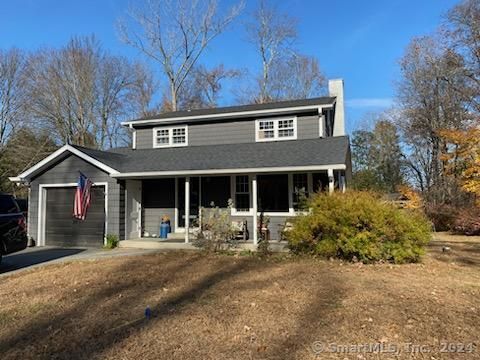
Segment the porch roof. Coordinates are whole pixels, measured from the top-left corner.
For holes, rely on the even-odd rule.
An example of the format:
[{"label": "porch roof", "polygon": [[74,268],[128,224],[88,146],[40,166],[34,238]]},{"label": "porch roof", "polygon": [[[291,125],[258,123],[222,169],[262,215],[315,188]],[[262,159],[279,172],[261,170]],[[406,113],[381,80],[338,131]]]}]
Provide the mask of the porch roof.
[{"label": "porch roof", "polygon": [[76,148],[91,157],[115,169],[119,172],[115,177],[130,174],[164,172],[172,175],[177,172],[182,174],[190,172],[199,173],[203,171],[210,174],[216,170],[224,170],[220,173],[239,172],[243,169],[269,169],[273,171],[288,168],[308,168],[312,170],[317,167],[332,165],[346,165],[348,160],[349,146],[348,136],[316,139],[220,145],[193,146],[157,149],[141,149],[119,148],[106,151],[94,150],[76,146]]}]

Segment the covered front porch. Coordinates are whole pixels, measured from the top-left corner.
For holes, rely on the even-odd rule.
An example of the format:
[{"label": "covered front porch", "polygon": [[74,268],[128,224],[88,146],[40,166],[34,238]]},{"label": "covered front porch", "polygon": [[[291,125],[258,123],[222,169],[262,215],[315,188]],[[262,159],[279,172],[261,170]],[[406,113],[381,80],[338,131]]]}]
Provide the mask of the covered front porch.
[{"label": "covered front porch", "polygon": [[[125,208],[125,230],[122,245],[141,244],[145,247],[166,248],[193,248],[192,243],[202,227],[202,218],[210,207],[217,207],[227,212],[233,226],[244,226],[246,233],[238,237],[239,248],[250,248],[255,249],[259,239],[258,228],[258,217],[262,213],[269,218],[268,232],[272,242],[281,242],[282,232],[288,219],[305,210],[303,200],[314,192],[322,192],[344,191],[346,187],[345,168],[326,168],[317,170],[237,173],[187,174],[164,176],[153,176],[123,179]],[[159,239],[161,218],[169,218],[171,227],[171,232],[166,239]]]}]

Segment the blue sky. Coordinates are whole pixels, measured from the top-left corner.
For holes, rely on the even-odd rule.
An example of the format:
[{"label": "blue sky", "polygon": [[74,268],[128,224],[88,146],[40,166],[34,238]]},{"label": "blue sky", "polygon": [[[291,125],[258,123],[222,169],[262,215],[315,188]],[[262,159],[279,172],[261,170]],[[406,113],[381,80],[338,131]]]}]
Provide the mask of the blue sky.
[{"label": "blue sky", "polygon": [[[328,78],[344,78],[347,103],[347,127],[349,131],[356,128],[366,114],[389,106],[395,94],[394,82],[398,77],[398,61],[411,38],[431,33],[441,23],[443,14],[458,2],[451,0],[372,0],[368,1],[348,0],[284,0],[278,2],[279,9],[299,19],[299,50],[303,53],[317,57],[324,72]],[[0,48],[5,49],[13,46],[24,49],[31,50],[44,46],[62,46],[72,35],[89,35],[94,33],[104,46],[113,53],[133,57],[141,57],[138,53],[120,42],[115,27],[116,19],[123,16],[132,0],[0,0]],[[246,0],[246,9],[237,23],[211,45],[204,57],[204,63],[211,65],[222,63],[226,66],[254,70],[258,68],[258,59],[254,51],[246,41],[242,26],[248,14],[255,6],[255,0]],[[222,105],[229,105],[234,99],[228,93],[222,100]],[[223,1],[222,7],[233,3],[233,1]]]}]

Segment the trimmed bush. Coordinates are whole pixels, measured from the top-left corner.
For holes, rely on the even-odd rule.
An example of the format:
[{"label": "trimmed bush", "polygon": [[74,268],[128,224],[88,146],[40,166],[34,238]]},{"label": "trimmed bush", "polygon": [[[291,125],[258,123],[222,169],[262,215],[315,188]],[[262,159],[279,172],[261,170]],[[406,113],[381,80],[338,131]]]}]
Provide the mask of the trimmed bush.
[{"label": "trimmed bush", "polygon": [[372,193],[351,191],[346,193],[322,194],[316,194],[309,200],[310,212],[306,215],[297,217],[294,221],[294,228],[286,235],[291,250],[295,253],[309,254],[327,257],[336,257],[352,261],[356,259],[366,263],[382,260],[397,263],[417,262],[424,253],[424,248],[431,236],[431,225],[424,215],[418,210],[400,209],[390,203],[382,201],[379,197]]}]

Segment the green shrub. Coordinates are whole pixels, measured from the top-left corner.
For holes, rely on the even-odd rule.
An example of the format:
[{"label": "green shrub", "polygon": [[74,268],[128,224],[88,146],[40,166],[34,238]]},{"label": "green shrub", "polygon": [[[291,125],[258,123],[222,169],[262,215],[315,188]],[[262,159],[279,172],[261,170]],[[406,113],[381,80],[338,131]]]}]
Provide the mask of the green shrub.
[{"label": "green shrub", "polygon": [[392,204],[383,201],[373,193],[352,191],[352,192],[328,194],[314,194],[309,201],[310,210],[308,214],[297,217],[294,221],[294,227],[286,236],[291,250],[295,253],[301,253],[329,257],[336,257],[349,260],[358,260],[367,263],[382,260],[397,263],[416,262],[424,252],[424,248],[431,236],[431,225],[423,214],[415,210],[399,209]]},{"label": "green shrub", "polygon": [[119,242],[119,239],[117,235],[113,234],[107,234],[106,237],[106,243],[105,248],[112,249],[117,247]]}]

